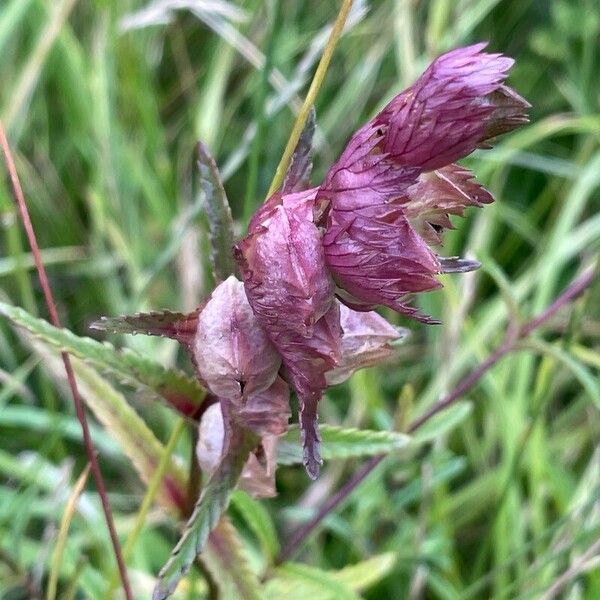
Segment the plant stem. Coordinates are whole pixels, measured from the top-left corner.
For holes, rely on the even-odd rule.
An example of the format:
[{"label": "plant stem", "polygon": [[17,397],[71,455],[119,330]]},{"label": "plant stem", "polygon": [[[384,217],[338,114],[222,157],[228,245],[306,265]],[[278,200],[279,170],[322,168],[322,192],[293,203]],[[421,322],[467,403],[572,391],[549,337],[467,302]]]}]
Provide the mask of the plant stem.
[{"label": "plant stem", "polygon": [[344,0],[341,7],[331,32],[327,43],[303,104],[296,120],[285,149],[266,197],[271,196],[282,184],[292,155],[295,149],[317,95],[322,84],[336,46],[341,35],[349,12],[354,0]]},{"label": "plant stem", "polygon": [[[545,323],[562,308],[572,302],[586,290],[593,283],[596,276],[596,268],[590,268],[585,271],[550,305],[538,315],[516,329],[508,328],[516,332],[504,341],[487,359],[462,379],[451,392],[436,403],[428,410],[409,425],[407,432],[412,433],[426,423],[434,416],[447,408],[458,400],[478,382],[488,370],[494,366],[505,356],[517,348],[517,343]],[[324,504],[313,518],[293,531],[277,560],[278,564],[286,561],[294,554],[306,539],[325,517],[346,499],[354,490],[383,460],[388,455],[382,454],[372,458],[358,471]]]},{"label": "plant stem", "polygon": [[[71,390],[77,416],[81,426],[86,452],[96,484],[101,502],[125,594],[126,600],[133,600],[126,569],[119,542],[116,532],[105,485],[96,456],[96,452],[91,437],[81,397],[78,390],[71,361],[68,353],[62,351],[61,355]],[[61,327],[60,321],[49,282],[23,193],[3,124],[0,121],[0,144],[10,178],[15,201],[18,207],[34,260],[51,321],[55,327]]]}]

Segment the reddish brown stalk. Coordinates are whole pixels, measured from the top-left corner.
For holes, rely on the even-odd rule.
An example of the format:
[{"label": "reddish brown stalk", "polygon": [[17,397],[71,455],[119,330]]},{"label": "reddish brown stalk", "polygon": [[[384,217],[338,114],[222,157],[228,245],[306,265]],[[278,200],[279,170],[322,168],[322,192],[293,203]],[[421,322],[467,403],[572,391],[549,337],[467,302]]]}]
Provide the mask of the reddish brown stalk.
[{"label": "reddish brown stalk", "polygon": [[[407,432],[411,433],[420,428],[434,416],[450,406],[459,399],[477,383],[489,369],[496,365],[503,357],[518,348],[518,342],[540,327],[558,312],[562,308],[572,302],[590,286],[596,277],[596,272],[594,268],[590,268],[577,278],[554,302],[538,315],[521,326],[514,324],[508,329],[511,333],[503,343],[481,364],[462,379],[450,393],[441,399],[422,415],[409,425]],[[332,496],[325,503],[311,520],[295,529],[289,537],[276,562],[281,563],[289,559],[299,548],[306,539],[328,514],[344,501],[365,478],[380,464],[387,455],[383,454],[373,457],[366,463]]]},{"label": "reddish brown stalk", "polygon": [[[133,600],[132,594],[118,538],[116,532],[104,481],[96,457],[96,453],[90,433],[81,397],[78,390],[72,365],[68,352],[61,353],[69,385],[71,389],[77,417],[81,425],[85,448],[98,491],[118,566],[124,592],[127,600]],[[52,324],[56,327],[61,327],[60,321],[53,297],[33,226],[30,217],[3,124],[0,121],[0,143],[11,182],[14,198],[19,210],[30,247]]]}]

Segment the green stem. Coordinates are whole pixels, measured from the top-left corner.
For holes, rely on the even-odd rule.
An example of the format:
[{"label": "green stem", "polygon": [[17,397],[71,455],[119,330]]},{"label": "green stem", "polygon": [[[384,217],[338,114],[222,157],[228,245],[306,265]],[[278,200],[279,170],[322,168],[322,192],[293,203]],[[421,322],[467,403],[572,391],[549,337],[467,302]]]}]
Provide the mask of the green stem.
[{"label": "green stem", "polygon": [[295,149],[317,95],[322,84],[336,46],[342,33],[347,17],[352,6],[353,0],[344,0],[337,17],[320,61],[303,104],[296,120],[285,149],[266,197],[271,196],[282,184],[292,155]]}]

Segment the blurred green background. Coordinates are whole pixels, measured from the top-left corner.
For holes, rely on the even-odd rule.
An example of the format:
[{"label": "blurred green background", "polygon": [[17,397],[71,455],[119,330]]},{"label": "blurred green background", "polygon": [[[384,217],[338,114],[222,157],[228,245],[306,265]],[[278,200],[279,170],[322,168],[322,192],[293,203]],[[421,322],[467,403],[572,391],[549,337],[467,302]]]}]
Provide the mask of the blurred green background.
[{"label": "blurred green background", "polygon": [[[88,323],[99,317],[152,309],[191,310],[211,288],[204,213],[195,178],[195,144],[200,138],[209,145],[221,170],[239,233],[266,193],[340,3],[290,0],[225,2],[220,0],[0,0],[0,115],[7,129],[64,327],[86,336]],[[600,3],[596,0],[381,0],[356,2],[318,98],[313,182],[317,183],[355,129],[418,76],[435,55],[480,40],[517,60],[508,83],[531,102],[530,125],[502,141],[494,150],[477,153],[465,161],[496,196],[496,204],[468,214],[447,237],[443,253],[476,256],[484,265],[478,273],[444,277],[445,289],[419,298],[419,305],[445,323],[432,328],[387,315],[414,332],[390,364],[356,374],[348,384],[332,389],[322,403],[321,422],[377,429],[401,428],[489,354],[505,336],[508,318],[524,320],[542,311],[583,267],[596,261],[600,244]],[[415,457],[390,456],[309,539],[294,559],[331,572],[382,554],[389,558],[358,592],[367,598],[539,598],[600,537],[600,293],[597,285],[571,310],[563,311],[539,334],[533,348],[510,356],[493,368]],[[0,325],[0,591],[4,598],[29,598],[45,586],[57,527],[69,490],[86,461],[69,395],[4,319]],[[95,494],[87,492],[71,525],[60,589],[74,597],[100,597],[113,565]],[[360,465],[359,460],[327,463],[319,480],[311,484],[302,468],[282,467],[278,474],[279,497],[264,502],[284,543],[291,529],[306,520]],[[0,183],[0,299],[46,317],[43,301],[8,185]],[[98,425],[95,433],[119,531],[128,532],[145,489],[120,449]],[[176,541],[175,521],[155,509],[130,562],[140,599]],[[600,598],[598,558],[576,569],[560,593],[565,598]],[[191,370],[174,345],[161,339],[112,337],[116,343]],[[167,410],[128,392],[128,397],[160,438],[165,440],[175,419]],[[232,512],[254,564],[261,565],[260,550],[240,515]],[[317,579],[312,599],[338,597]],[[187,438],[177,452],[188,457]],[[194,597],[194,576],[187,597]]]}]

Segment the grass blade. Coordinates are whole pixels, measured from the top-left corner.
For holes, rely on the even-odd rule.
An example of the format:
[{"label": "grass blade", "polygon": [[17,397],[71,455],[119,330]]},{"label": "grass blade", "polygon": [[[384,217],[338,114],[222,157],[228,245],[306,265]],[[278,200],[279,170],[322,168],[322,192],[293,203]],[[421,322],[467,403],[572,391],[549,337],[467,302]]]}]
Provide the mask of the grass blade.
[{"label": "grass blade", "polygon": [[67,537],[70,524],[75,513],[79,497],[83,491],[89,475],[91,465],[89,463],[80,475],[68,499],[63,516],[61,521],[55,549],[53,556],[49,580],[46,597],[47,600],[55,600],[62,558],[67,541]]},{"label": "grass blade", "polygon": [[263,597],[259,580],[251,567],[245,554],[244,548],[235,528],[227,517],[222,517],[216,527],[209,536],[209,542],[202,554],[202,561],[208,569],[220,590],[221,597],[230,600],[259,600]]}]

